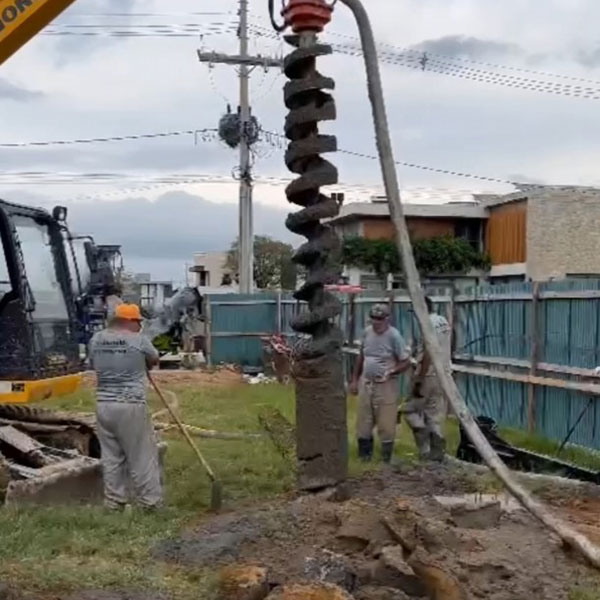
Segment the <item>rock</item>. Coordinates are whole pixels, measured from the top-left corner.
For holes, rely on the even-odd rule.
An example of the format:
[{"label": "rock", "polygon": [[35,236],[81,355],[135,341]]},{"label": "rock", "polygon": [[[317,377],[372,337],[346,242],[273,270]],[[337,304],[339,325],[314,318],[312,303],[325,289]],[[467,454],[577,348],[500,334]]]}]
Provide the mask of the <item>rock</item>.
[{"label": "rock", "polygon": [[267,569],[255,566],[233,566],[224,568],[219,575],[218,587],[220,600],[263,600],[268,596],[270,589]]},{"label": "rock", "polygon": [[367,506],[352,512],[346,517],[342,519],[342,524],[337,534],[337,536],[345,550],[352,552],[359,552],[364,550],[370,545],[374,546],[394,543],[388,529],[377,511]]},{"label": "rock", "polygon": [[481,544],[474,538],[465,532],[461,532],[452,527],[431,519],[422,519],[416,526],[416,535],[420,545],[424,547],[427,552],[431,554],[435,554],[447,550],[454,552],[473,552],[481,549]]},{"label": "rock", "polygon": [[4,583],[0,583],[0,600],[17,600],[21,596],[15,592],[10,586]]},{"label": "rock", "polygon": [[291,585],[275,589],[269,596],[267,600],[353,600],[352,596],[337,586],[329,584],[315,584],[311,585]]},{"label": "rock", "polygon": [[398,588],[410,596],[421,596],[425,595],[425,589],[422,583],[415,573],[411,566],[405,561],[402,547],[398,546],[384,548],[380,560],[388,572],[391,572],[394,583],[393,587]]},{"label": "rock", "polygon": [[488,529],[497,526],[502,515],[502,507],[500,502],[493,502],[479,507],[463,506],[458,506],[451,509],[452,521],[455,526],[467,529]]},{"label": "rock", "polygon": [[386,587],[375,587],[367,586],[359,589],[355,596],[356,596],[356,600],[409,600],[409,596],[402,592],[402,591]]},{"label": "rock", "polygon": [[410,513],[406,513],[399,522],[388,517],[383,517],[383,522],[394,541],[402,546],[402,547],[408,555],[414,551],[418,543],[417,530],[417,519]]},{"label": "rock", "polygon": [[322,583],[329,583],[340,586],[348,591],[353,591],[356,585],[356,574],[352,566],[344,556],[332,552],[326,549],[323,549],[316,552],[314,555],[306,557],[304,563],[304,575],[307,580]]},{"label": "rock", "polygon": [[424,585],[426,592],[431,600],[467,600],[468,597],[456,577],[448,572],[421,549],[418,549],[407,561],[415,573],[420,579]]},{"label": "rock", "polygon": [[349,501],[352,497],[352,488],[349,482],[342,482],[332,489],[328,497],[328,501],[335,503],[344,503]]}]

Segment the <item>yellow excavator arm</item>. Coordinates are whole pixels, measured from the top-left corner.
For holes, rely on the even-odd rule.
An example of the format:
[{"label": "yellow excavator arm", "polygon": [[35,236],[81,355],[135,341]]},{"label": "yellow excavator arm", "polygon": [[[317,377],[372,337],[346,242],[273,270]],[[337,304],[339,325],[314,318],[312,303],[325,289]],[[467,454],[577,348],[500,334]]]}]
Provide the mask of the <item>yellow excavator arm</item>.
[{"label": "yellow excavator arm", "polygon": [[0,0],[0,66],[4,62],[76,0]]}]

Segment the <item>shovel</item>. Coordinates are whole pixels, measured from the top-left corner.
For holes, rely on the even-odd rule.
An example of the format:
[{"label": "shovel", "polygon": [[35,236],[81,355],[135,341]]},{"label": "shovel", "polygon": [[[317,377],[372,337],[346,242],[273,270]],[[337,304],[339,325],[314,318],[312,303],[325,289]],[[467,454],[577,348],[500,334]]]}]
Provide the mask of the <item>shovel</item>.
[{"label": "shovel", "polygon": [[208,476],[211,482],[211,498],[210,507],[212,511],[218,511],[222,505],[222,486],[211,467],[199,450],[186,428],[168,402],[149,371],[147,371],[148,378],[152,386],[184,437],[195,453]]}]

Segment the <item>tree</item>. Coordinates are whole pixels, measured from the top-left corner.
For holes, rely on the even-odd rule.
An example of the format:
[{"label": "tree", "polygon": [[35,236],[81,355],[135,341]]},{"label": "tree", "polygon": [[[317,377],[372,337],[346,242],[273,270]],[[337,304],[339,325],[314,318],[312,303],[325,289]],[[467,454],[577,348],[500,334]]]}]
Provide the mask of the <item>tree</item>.
[{"label": "tree", "polygon": [[[451,236],[444,236],[428,239],[418,240],[413,243],[413,249],[417,267],[422,274],[464,273],[473,268],[489,269],[489,261],[487,257],[473,248],[467,241]],[[399,273],[401,269],[401,264],[396,245],[392,240],[372,240],[359,237],[349,237],[344,239],[342,260],[345,265],[364,268],[368,269],[383,277],[391,273]]]},{"label": "tree", "polygon": [[[292,261],[294,251],[291,245],[274,239],[268,236],[254,236],[254,279],[256,286],[260,289],[267,289],[280,288],[288,290],[295,289],[296,285],[297,273],[296,265]],[[232,243],[225,262],[224,268],[233,273],[239,273],[238,258],[238,239]]]}]

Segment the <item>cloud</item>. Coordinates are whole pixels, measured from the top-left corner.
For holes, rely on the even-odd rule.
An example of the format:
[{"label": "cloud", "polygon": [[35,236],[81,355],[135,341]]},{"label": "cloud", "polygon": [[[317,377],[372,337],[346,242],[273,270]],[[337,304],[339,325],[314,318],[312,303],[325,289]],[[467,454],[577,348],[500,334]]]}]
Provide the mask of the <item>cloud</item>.
[{"label": "cloud", "polygon": [[[219,204],[185,192],[169,192],[152,201],[142,197],[120,201],[68,202],[70,228],[75,234],[92,234],[98,243],[121,244],[126,262],[142,260],[146,262],[170,260],[181,265],[191,260],[195,252],[226,250],[237,235],[237,204]],[[284,224],[286,212],[255,202],[255,234],[269,235],[273,238],[296,244],[301,240],[286,230]]]},{"label": "cloud", "polygon": [[[105,16],[109,13],[116,13],[120,14],[119,23],[127,25],[130,21],[129,15],[136,7],[138,0],[88,0],[84,2],[75,2],[56,23],[60,25],[63,21],[73,24],[73,22],[91,24],[97,27],[115,22]],[[90,54],[100,50],[110,44],[118,41],[117,37],[93,36],[88,37],[72,36],[58,37],[55,47],[57,66],[62,66],[71,61],[86,59]],[[82,16],[89,17],[83,20],[77,18]]]},{"label": "cloud", "polygon": [[44,93],[40,91],[31,90],[13,83],[4,79],[0,78],[0,100],[10,100],[19,102],[37,100],[44,97]]},{"label": "cloud", "polygon": [[600,46],[596,46],[595,48],[591,49],[584,50],[580,50],[575,53],[574,57],[577,62],[583,66],[587,68],[594,68],[600,66]]},{"label": "cloud", "polygon": [[516,44],[479,38],[465,35],[448,35],[438,38],[425,40],[410,47],[413,49],[454,58],[464,58],[477,59],[510,55],[514,56],[523,54],[523,50]]}]

